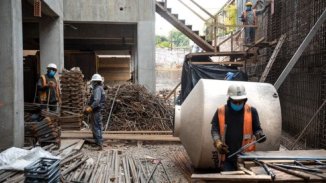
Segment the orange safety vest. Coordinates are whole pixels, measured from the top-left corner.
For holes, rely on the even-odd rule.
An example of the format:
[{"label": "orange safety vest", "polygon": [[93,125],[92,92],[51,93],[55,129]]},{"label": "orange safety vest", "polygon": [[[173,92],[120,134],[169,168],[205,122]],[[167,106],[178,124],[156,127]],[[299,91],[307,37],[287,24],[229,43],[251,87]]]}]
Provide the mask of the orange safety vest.
[{"label": "orange safety vest", "polygon": [[[244,107],[244,118],[243,135],[242,146],[243,146],[252,142],[255,140],[253,135],[252,122],[252,111],[250,106],[246,104]],[[225,106],[218,108],[218,117],[220,132],[220,136],[224,136],[225,118]],[[252,145],[246,149],[245,152],[248,152],[255,151],[255,145]]]},{"label": "orange safety vest", "polygon": [[[46,102],[47,100],[47,92],[45,91],[40,91],[39,98],[40,96],[40,101],[42,102]],[[59,101],[60,90],[57,79],[55,79],[56,83],[55,82],[56,86],[56,100]],[[42,81],[42,87],[47,86],[47,80],[45,76],[46,75],[41,75]]]}]

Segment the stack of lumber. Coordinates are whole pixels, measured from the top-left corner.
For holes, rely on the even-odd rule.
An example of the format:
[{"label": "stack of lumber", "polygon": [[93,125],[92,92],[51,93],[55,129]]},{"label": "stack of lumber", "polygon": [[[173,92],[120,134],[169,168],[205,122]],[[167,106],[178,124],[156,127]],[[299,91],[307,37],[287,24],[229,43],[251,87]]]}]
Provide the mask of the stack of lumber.
[{"label": "stack of lumber", "polygon": [[47,117],[42,120],[43,121],[37,122],[25,122],[25,134],[24,132],[25,137],[25,141],[30,143],[29,145],[35,146],[37,142],[42,146],[45,146],[53,143],[54,144],[58,147],[60,147],[60,143],[61,129],[58,125],[58,123],[57,118],[53,118]]},{"label": "stack of lumber", "polygon": [[[69,129],[80,129],[82,118],[80,117],[75,117],[82,115],[85,101],[86,97],[85,96],[86,91],[85,84],[83,80],[84,76],[79,68],[77,67],[78,68],[73,68],[70,70],[66,70],[64,69],[61,76],[60,77],[61,91],[62,95],[62,106],[61,110],[64,121],[60,121],[60,125],[66,130],[66,126],[69,126]],[[70,112],[74,113],[73,117],[70,115],[65,114],[65,112]],[[72,117],[68,120],[66,120],[67,116],[68,116]],[[67,122],[70,123],[68,124],[70,125],[63,124]],[[72,120],[77,120],[75,121]]]},{"label": "stack of lumber", "polygon": [[69,130],[80,130],[82,119],[83,121],[83,114],[70,112],[68,111],[62,111],[61,116],[59,118],[60,124],[62,129]]}]

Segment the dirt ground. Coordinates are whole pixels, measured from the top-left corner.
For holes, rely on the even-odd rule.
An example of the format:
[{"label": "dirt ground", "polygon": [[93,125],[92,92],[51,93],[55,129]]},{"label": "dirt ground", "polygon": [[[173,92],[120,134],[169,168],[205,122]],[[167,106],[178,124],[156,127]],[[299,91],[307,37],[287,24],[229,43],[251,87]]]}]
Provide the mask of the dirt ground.
[{"label": "dirt ground", "polygon": [[[118,149],[117,150],[121,151],[121,157],[125,156],[132,157],[136,162],[141,163],[144,168],[148,178],[158,162],[160,160],[164,167],[159,164],[156,170],[153,175],[153,182],[159,183],[162,182],[169,182],[168,180],[169,179],[172,182],[189,182],[189,174],[188,176],[183,172],[175,158],[174,158],[176,154],[182,154],[186,155],[186,151],[182,145],[177,143],[170,144],[164,143],[165,144],[151,143],[147,143],[135,142],[109,142],[107,146],[101,151],[97,151],[93,149],[90,145],[86,144],[82,150],[87,155],[95,160],[97,159],[99,153],[105,154],[109,151]],[[103,160],[98,164],[105,163]],[[165,168],[166,174],[165,175],[164,169]],[[167,173],[168,179],[166,175]]]}]

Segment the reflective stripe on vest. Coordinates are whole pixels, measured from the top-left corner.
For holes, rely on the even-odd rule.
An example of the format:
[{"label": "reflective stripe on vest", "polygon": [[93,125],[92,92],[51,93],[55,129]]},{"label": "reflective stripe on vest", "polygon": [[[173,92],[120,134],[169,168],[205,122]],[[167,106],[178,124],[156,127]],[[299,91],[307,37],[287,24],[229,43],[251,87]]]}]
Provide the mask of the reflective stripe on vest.
[{"label": "reflective stripe on vest", "polygon": [[[246,104],[244,107],[244,118],[243,135],[242,146],[243,146],[250,143],[250,142],[254,141],[253,137],[252,122],[252,115],[251,108],[250,106]],[[220,136],[223,136],[225,132],[224,133],[225,119],[225,106],[218,108],[218,117],[220,133]],[[254,151],[255,149],[255,145],[253,145],[248,148],[244,151],[247,152]]]}]

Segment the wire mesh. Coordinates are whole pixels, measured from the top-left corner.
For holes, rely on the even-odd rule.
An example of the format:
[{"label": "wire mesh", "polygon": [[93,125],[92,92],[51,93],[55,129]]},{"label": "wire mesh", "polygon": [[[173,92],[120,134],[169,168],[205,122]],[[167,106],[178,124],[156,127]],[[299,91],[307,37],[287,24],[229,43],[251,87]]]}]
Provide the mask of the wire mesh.
[{"label": "wire mesh", "polygon": [[[283,130],[295,137],[301,132],[315,112],[326,98],[326,23],[324,23],[315,36],[312,41],[303,53],[299,60],[286,79],[279,90],[282,112]],[[275,9],[273,15],[269,14],[268,21],[259,25],[268,27],[266,40],[271,41],[278,39],[282,34],[286,33],[287,37],[265,82],[274,84],[277,79],[319,17],[326,8],[326,0],[317,0],[313,1],[307,0],[280,0],[275,2]],[[326,106],[310,126],[302,140],[312,148],[326,148]],[[266,59],[262,58],[261,65],[267,64],[268,58]],[[257,69],[256,75],[261,75],[263,69]]]}]

